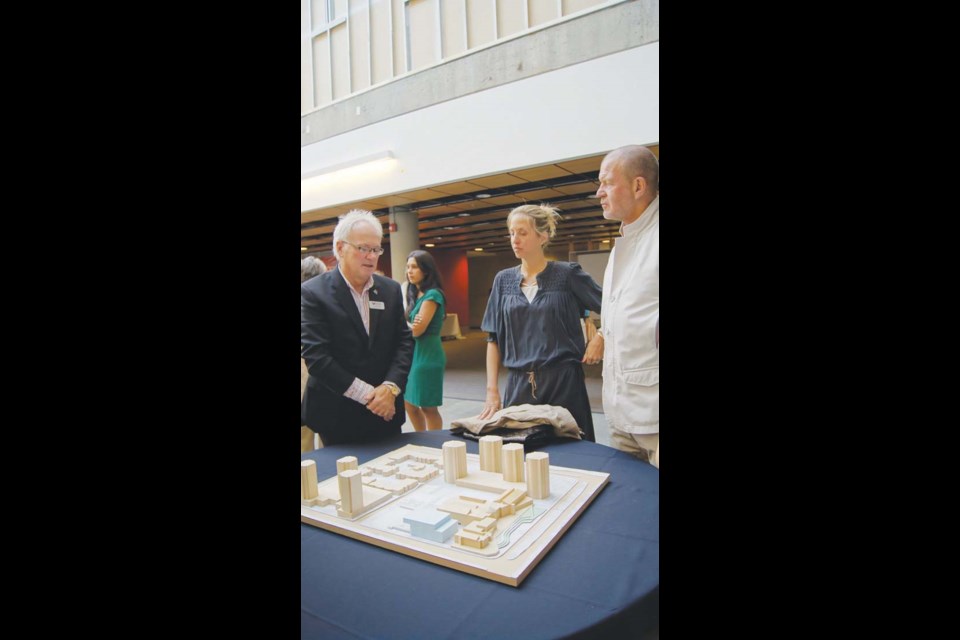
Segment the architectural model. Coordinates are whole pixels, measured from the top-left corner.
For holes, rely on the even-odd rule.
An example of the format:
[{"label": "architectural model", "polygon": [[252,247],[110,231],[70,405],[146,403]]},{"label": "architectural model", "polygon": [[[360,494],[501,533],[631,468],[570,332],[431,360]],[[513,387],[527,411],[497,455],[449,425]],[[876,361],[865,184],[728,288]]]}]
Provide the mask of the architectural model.
[{"label": "architectural model", "polygon": [[549,454],[535,451],[525,456],[522,444],[504,444],[499,436],[483,436],[479,442],[479,455],[466,453],[466,442],[446,441],[441,449],[408,445],[362,464],[353,455],[337,459],[337,475],[318,483],[316,463],[309,459],[301,463],[301,522],[316,526],[428,561],[517,587],[606,484],[609,474],[549,465]]}]

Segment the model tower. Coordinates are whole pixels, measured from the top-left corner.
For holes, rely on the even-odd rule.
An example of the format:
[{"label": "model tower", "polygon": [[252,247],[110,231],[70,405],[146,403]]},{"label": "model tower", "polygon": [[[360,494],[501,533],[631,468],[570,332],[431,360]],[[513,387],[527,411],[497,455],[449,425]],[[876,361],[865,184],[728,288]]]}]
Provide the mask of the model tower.
[{"label": "model tower", "polygon": [[454,483],[459,479],[467,476],[466,443],[461,441],[447,441],[442,444],[443,459],[444,479],[446,483]]},{"label": "model tower", "polygon": [[500,473],[501,468],[502,445],[503,441],[502,436],[490,435],[479,438],[479,446],[480,466],[481,470]]},{"label": "model tower", "polygon": [[549,455],[544,452],[534,452],[526,455],[526,460],[527,492],[531,498],[538,499],[544,499],[549,497]]},{"label": "model tower", "polygon": [[524,482],[524,469],[523,465],[524,451],[522,444],[514,443],[502,445],[502,467],[503,479],[508,482]]}]

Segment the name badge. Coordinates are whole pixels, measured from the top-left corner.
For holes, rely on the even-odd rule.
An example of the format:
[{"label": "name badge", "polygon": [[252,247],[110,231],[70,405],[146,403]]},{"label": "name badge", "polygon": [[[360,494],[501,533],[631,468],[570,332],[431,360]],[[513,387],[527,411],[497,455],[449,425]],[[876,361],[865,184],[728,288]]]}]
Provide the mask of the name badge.
[{"label": "name badge", "polygon": [[369,300],[369,309],[384,310],[385,308],[384,301]]}]

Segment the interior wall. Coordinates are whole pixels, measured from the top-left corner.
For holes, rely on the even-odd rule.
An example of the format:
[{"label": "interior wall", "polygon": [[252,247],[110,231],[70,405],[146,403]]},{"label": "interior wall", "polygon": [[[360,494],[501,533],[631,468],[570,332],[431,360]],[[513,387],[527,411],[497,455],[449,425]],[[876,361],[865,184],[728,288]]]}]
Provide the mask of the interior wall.
[{"label": "interior wall", "polygon": [[371,31],[370,46],[372,53],[372,83],[377,84],[393,78],[393,68],[392,64],[393,48],[391,29],[390,14],[391,8],[389,4],[384,2],[375,2],[370,4],[370,27]]},{"label": "interior wall", "polygon": [[558,4],[555,0],[528,0],[528,18],[531,27],[556,19],[560,16]]},{"label": "interior wall", "polygon": [[301,173],[389,150],[397,158],[393,169],[374,180],[344,177],[333,182],[310,179],[301,181],[301,212],[455,181],[603,153],[625,144],[651,144],[659,142],[659,41],[433,105],[301,147]]},{"label": "interior wall", "polygon": [[406,7],[408,26],[407,32],[410,36],[410,41],[407,45],[410,56],[410,71],[415,71],[433,65],[440,61],[439,51],[437,51],[438,36],[436,27],[437,9],[435,0],[408,0]]},{"label": "interior wall", "polygon": [[[584,270],[592,276],[597,283],[602,287],[604,274],[610,255],[610,251],[594,251],[592,252],[576,252],[572,253],[569,259],[576,262],[580,263]],[[591,313],[591,318],[593,318],[597,324],[602,324],[601,313]]]},{"label": "interior wall", "polygon": [[462,250],[436,251],[430,248],[429,252],[434,258],[443,281],[447,313],[456,313],[462,330],[470,326],[470,307],[468,298],[469,284],[469,273],[468,260]]},{"label": "interior wall", "polygon": [[351,93],[361,91],[371,86],[371,67],[372,63],[370,52],[372,42],[370,38],[370,18],[366,4],[353,2],[351,8],[348,22],[350,59],[348,64],[351,80],[350,89]]},{"label": "interior wall", "polygon": [[463,0],[441,0],[441,13],[443,24],[443,39],[443,58],[448,59],[467,51],[465,20],[466,5]]},{"label": "interior wall", "polygon": [[[467,325],[472,329],[479,330],[483,319],[492,285],[496,273],[503,269],[517,266],[521,262],[511,253],[502,253],[497,255],[473,258],[469,259],[470,270],[469,275],[469,302],[471,323]],[[461,327],[465,326],[461,321]]]}]

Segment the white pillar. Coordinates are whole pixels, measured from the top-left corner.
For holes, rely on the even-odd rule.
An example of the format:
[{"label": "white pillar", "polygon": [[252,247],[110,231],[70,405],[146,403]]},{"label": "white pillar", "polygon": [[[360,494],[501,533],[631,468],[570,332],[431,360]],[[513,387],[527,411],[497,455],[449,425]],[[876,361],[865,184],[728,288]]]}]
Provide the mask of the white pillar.
[{"label": "white pillar", "polygon": [[405,279],[407,258],[410,253],[419,248],[418,214],[407,207],[395,206],[390,208],[391,220],[396,224],[397,230],[389,232],[390,244],[392,279],[402,283]]}]

